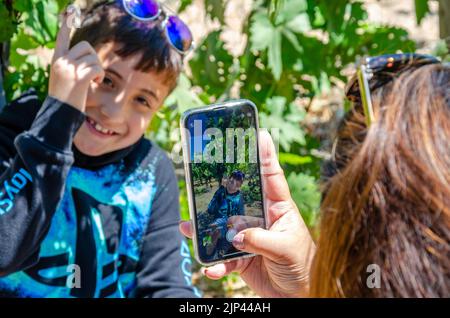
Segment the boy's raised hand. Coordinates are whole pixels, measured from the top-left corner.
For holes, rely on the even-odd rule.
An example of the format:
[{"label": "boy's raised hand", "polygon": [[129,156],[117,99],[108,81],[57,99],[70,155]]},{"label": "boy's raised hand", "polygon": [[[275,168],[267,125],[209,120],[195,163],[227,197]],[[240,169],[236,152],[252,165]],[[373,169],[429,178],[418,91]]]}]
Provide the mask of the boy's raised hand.
[{"label": "boy's raised hand", "polygon": [[67,11],[63,14],[61,27],[57,36],[55,51],[52,61],[49,84],[49,95],[84,112],[87,95],[90,83],[93,80],[99,83],[103,81],[104,72],[97,54],[93,47],[87,41],[82,41],[70,49],[70,34],[71,30],[67,22],[68,16]]}]

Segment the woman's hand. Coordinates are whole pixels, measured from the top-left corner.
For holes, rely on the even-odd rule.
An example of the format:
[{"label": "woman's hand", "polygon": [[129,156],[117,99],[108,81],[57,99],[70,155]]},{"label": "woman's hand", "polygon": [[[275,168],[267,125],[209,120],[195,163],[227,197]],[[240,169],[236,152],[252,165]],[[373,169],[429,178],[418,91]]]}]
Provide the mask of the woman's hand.
[{"label": "woman's hand", "polygon": [[90,83],[93,79],[98,83],[103,82],[104,72],[96,52],[92,46],[87,41],[82,41],[70,49],[70,34],[71,30],[67,22],[68,15],[67,11],[63,16],[61,27],[58,33],[55,50],[52,62],[49,83],[49,95],[84,112],[87,95]]},{"label": "woman's hand", "polygon": [[[268,230],[257,228],[249,228],[242,231],[233,238],[233,245],[239,250],[259,255],[252,258],[242,259],[215,265],[204,270],[205,275],[212,279],[218,279],[232,272],[238,272],[250,288],[259,295],[263,297],[304,297],[309,295],[309,275],[311,263],[315,253],[315,245],[306,226],[303,221],[296,206],[291,197],[286,179],[278,162],[274,145],[269,134],[261,131],[260,136],[262,175],[268,218]],[[192,237],[192,224],[188,221],[180,223],[180,230],[186,237]],[[243,223],[239,221],[234,223],[241,225]]]}]

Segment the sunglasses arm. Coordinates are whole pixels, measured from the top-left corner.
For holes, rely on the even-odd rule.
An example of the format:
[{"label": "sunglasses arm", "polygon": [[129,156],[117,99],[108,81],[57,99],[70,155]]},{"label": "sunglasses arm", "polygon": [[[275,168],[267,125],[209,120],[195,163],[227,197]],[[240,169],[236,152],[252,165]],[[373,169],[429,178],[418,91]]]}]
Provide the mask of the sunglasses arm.
[{"label": "sunglasses arm", "polygon": [[367,66],[363,64],[358,67],[357,74],[363,108],[367,126],[368,128],[374,120],[374,115],[369,84],[367,76]]}]

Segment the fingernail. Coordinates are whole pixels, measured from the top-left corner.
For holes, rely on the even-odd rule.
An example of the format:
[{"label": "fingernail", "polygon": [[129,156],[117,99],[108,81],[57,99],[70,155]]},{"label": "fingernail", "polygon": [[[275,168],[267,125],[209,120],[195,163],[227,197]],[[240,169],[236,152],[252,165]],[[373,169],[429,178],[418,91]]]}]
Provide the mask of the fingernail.
[{"label": "fingernail", "polygon": [[238,249],[243,249],[244,247],[244,234],[240,233],[236,235],[235,235],[232,242],[234,246]]}]

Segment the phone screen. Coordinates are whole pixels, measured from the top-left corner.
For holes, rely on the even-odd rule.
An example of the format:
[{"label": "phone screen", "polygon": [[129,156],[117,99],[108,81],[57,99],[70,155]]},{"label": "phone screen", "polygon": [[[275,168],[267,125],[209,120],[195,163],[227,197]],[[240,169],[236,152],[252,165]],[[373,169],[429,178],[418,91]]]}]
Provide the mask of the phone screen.
[{"label": "phone screen", "polygon": [[238,250],[232,244],[233,237],[239,232],[250,227],[265,227],[265,217],[261,182],[260,161],[258,153],[257,118],[257,112],[255,106],[249,102],[242,101],[238,103],[194,112],[185,118],[184,123],[188,144],[189,158],[188,162],[190,191],[194,210],[193,217],[195,223],[197,256],[200,262],[206,264],[240,257],[248,254]]}]

